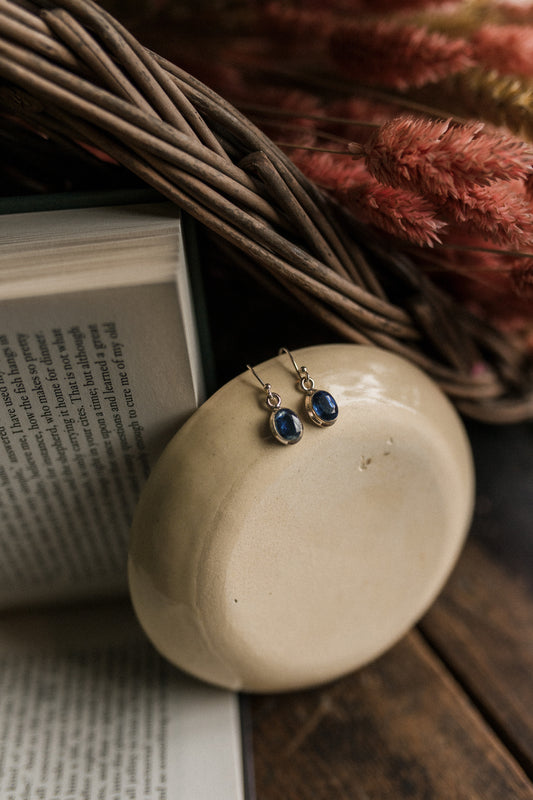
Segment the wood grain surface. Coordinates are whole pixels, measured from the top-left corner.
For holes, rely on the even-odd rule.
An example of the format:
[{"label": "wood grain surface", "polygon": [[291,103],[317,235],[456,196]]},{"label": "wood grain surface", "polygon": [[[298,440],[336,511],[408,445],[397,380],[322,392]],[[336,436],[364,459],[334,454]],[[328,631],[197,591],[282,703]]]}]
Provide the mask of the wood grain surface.
[{"label": "wood grain surface", "polygon": [[324,798],[379,800],[383,798],[403,798],[489,800],[533,798],[533,788],[518,763],[508,752],[463,691],[417,632],[412,632],[390,652],[372,665],[345,679],[323,689],[288,696],[255,698],[253,702],[255,730],[256,785],[258,800]]},{"label": "wood grain surface", "polygon": [[472,433],[477,461],[478,499],[471,540],[443,594],[420,626],[425,635],[529,774],[533,776],[533,426],[520,426],[515,428],[493,430],[490,439],[475,428]]}]

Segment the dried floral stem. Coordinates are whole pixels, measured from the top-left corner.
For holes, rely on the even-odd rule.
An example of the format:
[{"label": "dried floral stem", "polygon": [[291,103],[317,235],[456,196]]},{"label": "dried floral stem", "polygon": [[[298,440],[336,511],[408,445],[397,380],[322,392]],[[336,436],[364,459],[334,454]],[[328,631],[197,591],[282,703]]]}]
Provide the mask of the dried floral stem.
[{"label": "dried floral stem", "polygon": [[356,119],[349,117],[338,117],[325,114],[320,114],[306,113],[300,110],[295,110],[280,108],[259,104],[243,102],[239,102],[239,107],[242,111],[247,112],[258,113],[265,116],[296,118],[303,118],[325,124],[350,124],[374,128],[379,127],[379,123],[366,120]]},{"label": "dried floral stem", "polygon": [[284,142],[280,140],[276,140],[277,147],[288,149],[294,149],[303,150],[311,152],[326,153],[334,155],[352,155],[348,149],[341,150],[316,146],[305,145],[297,142]]},{"label": "dried floral stem", "polygon": [[[314,150],[323,150],[318,145],[318,140],[322,140],[344,146],[342,150],[333,150],[326,149],[327,152],[332,152],[342,155],[347,155],[349,142],[347,139],[320,131],[312,131],[304,129],[303,134],[301,126],[282,123],[272,125],[280,136],[283,131],[296,133],[301,135],[296,137],[293,141],[284,142],[272,134],[271,137],[278,147]],[[251,116],[255,123],[261,125],[261,120]],[[315,145],[310,143],[311,138],[317,142]]]},{"label": "dried floral stem", "polygon": [[[348,146],[351,140],[327,131],[313,128],[307,128],[295,123],[290,123],[283,120],[266,120],[257,115],[249,115],[254,122],[262,127],[274,128],[275,130],[280,132],[287,131],[299,133],[302,139],[302,147],[309,149],[310,145],[306,145],[304,141],[308,141],[309,136],[341,145],[345,148],[337,152],[340,154],[348,155]],[[300,147],[296,138],[295,140],[286,144],[287,147]],[[276,141],[277,146],[282,146],[280,142]],[[371,127],[380,127],[377,124]]]},{"label": "dried floral stem", "polygon": [[439,92],[439,102],[444,105],[448,104],[465,115],[476,117],[492,123],[497,126],[505,126],[512,132],[533,142],[533,81],[513,76],[503,76],[495,70],[488,70],[478,67],[447,79],[433,89],[432,93]]},{"label": "dried floral stem", "polygon": [[444,250],[457,251],[471,253],[476,253],[480,252],[500,256],[528,259],[533,259],[533,252],[529,252],[521,250],[494,248],[480,245],[456,244],[446,242],[435,247]]},{"label": "dried floral stem", "polygon": [[[356,82],[350,81],[342,76],[330,76],[314,73],[310,75],[306,71],[296,67],[290,68],[281,66],[276,62],[257,70],[266,79],[284,82],[288,85],[306,86],[317,92],[331,93],[335,95],[341,94],[347,98],[352,96],[367,99],[416,113],[430,117],[445,118],[451,118],[461,124],[469,120],[445,105],[441,108],[434,104],[435,92],[431,88],[431,102],[426,102],[413,95],[400,92],[392,88],[388,89],[372,86],[363,80]],[[241,69],[244,74],[251,68],[249,64]]]},{"label": "dried floral stem", "polygon": [[491,0],[466,0],[466,2],[459,2],[442,6],[433,5],[417,11],[406,11],[402,16],[408,23],[424,26],[433,31],[438,31],[449,36],[461,36],[468,37],[485,25],[533,24],[533,6],[526,4],[522,6],[518,3],[498,2]]}]

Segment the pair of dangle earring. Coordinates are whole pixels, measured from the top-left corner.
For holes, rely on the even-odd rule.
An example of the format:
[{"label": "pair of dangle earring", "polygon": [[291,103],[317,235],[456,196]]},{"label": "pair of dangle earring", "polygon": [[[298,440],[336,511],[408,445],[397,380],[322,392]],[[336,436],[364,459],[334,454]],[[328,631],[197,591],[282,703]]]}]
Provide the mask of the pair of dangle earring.
[{"label": "pair of dangle earring", "polygon": [[[304,403],[305,410],[310,420],[319,426],[330,426],[334,424],[338,416],[338,407],[336,401],[330,393],[324,390],[316,390],[314,382],[305,366],[298,367],[293,356],[286,348],[281,348],[280,353],[284,352],[289,356],[298,375],[298,388],[306,395]],[[271,385],[263,381],[251,366],[247,365],[266,393],[266,405],[272,412],[270,416],[270,429],[276,440],[285,445],[297,443],[303,437],[303,427],[300,417],[291,409],[282,407],[280,395],[272,391]]]}]

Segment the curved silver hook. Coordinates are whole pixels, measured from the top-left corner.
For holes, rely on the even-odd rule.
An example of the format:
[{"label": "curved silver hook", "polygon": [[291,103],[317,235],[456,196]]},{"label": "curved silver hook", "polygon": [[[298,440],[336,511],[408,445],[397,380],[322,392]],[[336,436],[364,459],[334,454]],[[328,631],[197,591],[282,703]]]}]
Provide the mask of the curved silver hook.
[{"label": "curved silver hook", "polygon": [[[297,364],[292,354],[287,348],[283,347],[279,350],[278,356],[279,354],[285,353],[289,356],[298,375],[300,375],[300,369]],[[306,372],[307,372],[306,368],[302,368]]]},{"label": "curved silver hook", "polygon": [[253,367],[247,364],[246,366],[252,373],[262,386],[264,388],[268,387],[258,375]]},{"label": "curved silver hook", "polygon": [[259,376],[256,372],[253,367],[247,364],[247,368],[252,372],[255,377],[259,382],[263,388],[266,394],[265,402],[268,408],[273,409],[278,409],[281,405],[281,398],[279,394],[272,391],[272,387],[270,383],[265,383]]},{"label": "curved silver hook", "polygon": [[283,347],[279,349],[279,354],[286,353],[290,358],[299,378],[299,384],[302,391],[306,393],[309,393],[313,391],[315,385],[313,380],[309,375],[308,369],[304,366],[298,367],[298,366],[291,352],[287,348]]}]

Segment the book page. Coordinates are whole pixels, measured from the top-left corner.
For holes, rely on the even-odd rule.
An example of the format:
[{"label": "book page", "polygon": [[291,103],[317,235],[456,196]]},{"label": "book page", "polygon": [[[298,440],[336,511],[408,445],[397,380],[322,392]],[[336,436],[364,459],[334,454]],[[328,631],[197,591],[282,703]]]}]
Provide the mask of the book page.
[{"label": "book page", "polygon": [[201,684],[179,672],[158,656],[140,631],[129,607],[122,603],[85,609],[12,615],[0,622],[0,797],[4,800],[215,800],[243,800],[242,756],[237,695]]},{"label": "book page", "polygon": [[0,600],[1,606],[78,596],[91,596],[126,590],[126,561],[129,527],[139,492],[158,453],[198,404],[191,364],[175,282],[3,301],[0,305]]},{"label": "book page", "polygon": [[[0,621],[0,798],[13,800],[243,800],[243,780],[237,696],[190,679],[159,657],[140,629],[127,602],[104,602],[105,595],[126,594],[129,527],[140,491],[158,454],[203,398],[203,374],[178,213],[166,211],[107,209],[101,212],[45,212],[32,227],[32,214],[20,215],[17,231],[11,217],[2,217],[0,233],[0,606],[12,608]],[[69,600],[66,609],[23,612],[15,608]],[[106,224],[93,237],[91,227],[102,222]],[[75,600],[93,601],[72,609]]]},{"label": "book page", "polygon": [[0,296],[5,299],[26,297],[93,288],[99,286],[123,286],[166,282],[174,279],[177,261],[182,261],[181,219],[178,209],[169,202],[120,206],[79,208],[14,214],[0,216]]}]

